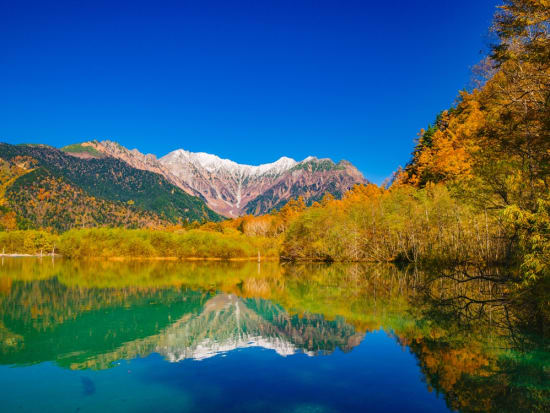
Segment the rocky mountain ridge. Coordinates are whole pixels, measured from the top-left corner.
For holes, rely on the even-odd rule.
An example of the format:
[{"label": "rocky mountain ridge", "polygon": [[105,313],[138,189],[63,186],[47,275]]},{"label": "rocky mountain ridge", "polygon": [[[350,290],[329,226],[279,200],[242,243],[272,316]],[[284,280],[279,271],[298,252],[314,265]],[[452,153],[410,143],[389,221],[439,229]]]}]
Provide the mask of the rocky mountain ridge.
[{"label": "rocky mountain ridge", "polygon": [[308,203],[320,200],[327,192],[338,198],[356,184],[366,184],[367,180],[363,176],[351,163],[344,161],[336,163],[329,159],[320,159],[310,156],[301,161],[286,157],[282,157],[274,162],[255,166],[242,164],[210,154],[201,152],[195,153],[179,149],[159,158],[151,154],[144,154],[136,149],[130,150],[115,142],[109,141],[91,141],[63,148],[69,154],[80,157],[114,157],[127,163],[132,167],[161,174],[169,181],[191,195],[201,197],[213,211],[228,217],[234,217],[246,214],[263,214],[282,206],[291,199],[301,196]]}]

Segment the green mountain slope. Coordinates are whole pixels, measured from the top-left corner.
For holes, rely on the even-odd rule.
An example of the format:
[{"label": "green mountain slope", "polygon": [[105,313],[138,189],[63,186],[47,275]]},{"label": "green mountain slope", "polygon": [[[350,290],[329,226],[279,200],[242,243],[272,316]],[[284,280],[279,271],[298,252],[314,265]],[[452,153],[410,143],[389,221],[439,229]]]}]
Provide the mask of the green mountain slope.
[{"label": "green mountain slope", "polygon": [[73,144],[62,147],[61,150],[64,152],[72,154],[77,154],[86,157],[103,158],[106,156],[91,146],[87,146],[77,143],[78,144]]},{"label": "green mountain slope", "polygon": [[[120,208],[123,204],[132,206],[130,213],[141,213],[149,216],[153,220],[175,222],[201,220],[220,220],[219,215],[209,209],[201,199],[189,195],[169,182],[162,176],[152,172],[135,169],[124,162],[110,157],[83,159],[69,155],[57,149],[41,145],[12,145],[0,143],[0,158],[15,166],[19,159],[31,160],[33,168],[40,168],[41,172],[18,178],[13,182],[4,182],[4,190],[7,203],[14,204],[23,212],[25,205],[19,205],[30,200],[29,194],[23,195],[27,192],[40,191],[36,183],[31,191],[34,178],[52,185],[56,179],[71,187],[75,197],[80,197],[82,201],[88,197],[117,204],[119,206],[104,204],[94,206],[99,214],[108,214],[116,209],[118,214],[124,213]],[[95,222],[97,223],[122,224],[119,219],[110,220]],[[133,220],[135,225],[140,222],[140,218],[136,216]],[[26,211],[24,216],[28,217],[31,212]],[[66,210],[70,213],[70,205]],[[82,204],[81,200],[76,204]]]}]

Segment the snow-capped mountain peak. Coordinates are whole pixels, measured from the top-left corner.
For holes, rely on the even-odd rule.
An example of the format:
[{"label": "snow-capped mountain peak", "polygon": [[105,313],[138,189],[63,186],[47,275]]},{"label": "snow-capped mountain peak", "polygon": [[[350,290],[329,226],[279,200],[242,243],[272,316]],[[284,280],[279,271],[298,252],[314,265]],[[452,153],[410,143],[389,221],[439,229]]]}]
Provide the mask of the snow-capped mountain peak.
[{"label": "snow-capped mountain peak", "polygon": [[258,176],[267,173],[282,173],[291,168],[297,164],[296,160],[286,157],[282,157],[275,162],[253,166],[253,165],[240,164],[228,159],[224,159],[212,154],[201,152],[192,152],[182,149],[177,149],[158,160],[165,165],[172,165],[190,163],[197,167],[202,168],[210,172],[224,171],[236,176]]}]

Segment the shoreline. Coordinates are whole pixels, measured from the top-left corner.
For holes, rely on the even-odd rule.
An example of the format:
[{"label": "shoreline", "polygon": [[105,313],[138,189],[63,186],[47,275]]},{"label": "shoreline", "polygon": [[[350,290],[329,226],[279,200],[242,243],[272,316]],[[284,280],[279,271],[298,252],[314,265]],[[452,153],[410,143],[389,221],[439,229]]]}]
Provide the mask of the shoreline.
[{"label": "shoreline", "polygon": [[[181,258],[172,256],[162,257],[125,256],[101,257],[81,257],[67,258],[59,254],[34,254],[12,253],[10,254],[0,254],[0,258],[42,258],[46,257],[85,260],[91,260],[124,261],[258,261],[258,257],[233,257],[229,258],[217,257],[183,257]],[[279,261],[279,257],[262,257],[259,262],[266,261]]]},{"label": "shoreline", "polygon": [[[258,257],[234,257],[230,258],[216,257],[184,257],[180,258],[176,257],[131,257],[122,256],[118,257],[81,257],[76,259],[102,260],[115,261],[127,261],[131,260],[140,261],[199,261],[258,261]],[[261,258],[260,262],[265,261],[279,261],[279,257],[264,257],[266,258]]]}]

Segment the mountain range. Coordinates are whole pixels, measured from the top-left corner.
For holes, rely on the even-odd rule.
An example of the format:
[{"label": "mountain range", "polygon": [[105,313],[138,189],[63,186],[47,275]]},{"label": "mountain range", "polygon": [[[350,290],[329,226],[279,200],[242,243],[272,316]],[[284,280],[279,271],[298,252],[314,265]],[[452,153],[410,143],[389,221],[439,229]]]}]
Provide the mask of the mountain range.
[{"label": "mountain range", "polygon": [[109,141],[89,141],[58,149],[50,146],[30,144],[12,145],[0,142],[0,229],[50,228],[61,231],[73,228],[105,225],[130,227],[148,227],[195,221],[214,221],[249,214],[259,215],[281,207],[291,199],[302,196],[307,204],[320,200],[327,192],[338,198],[354,185],[368,183],[359,171],[347,161],[334,162],[329,159],[307,158],[299,162],[285,156],[272,163],[255,166],[241,164],[206,153],[195,153],[179,149],[159,158],[150,154],[144,154],[135,149],[130,150],[117,143]]},{"label": "mountain range", "polygon": [[350,163],[344,160],[336,163],[329,159],[320,159],[310,156],[299,162],[287,157],[282,157],[275,162],[255,166],[241,164],[206,153],[195,153],[180,149],[173,151],[160,158],[150,154],[143,154],[136,149],[130,150],[114,142],[108,141],[90,141],[62,148],[66,153],[83,158],[94,158],[111,157],[124,161],[135,168],[161,174],[170,182],[191,195],[201,197],[212,210],[225,217],[234,217],[246,214],[260,215],[281,207],[291,199],[302,196],[307,203],[318,201],[327,193],[339,198],[355,184],[367,184],[366,178]]}]

